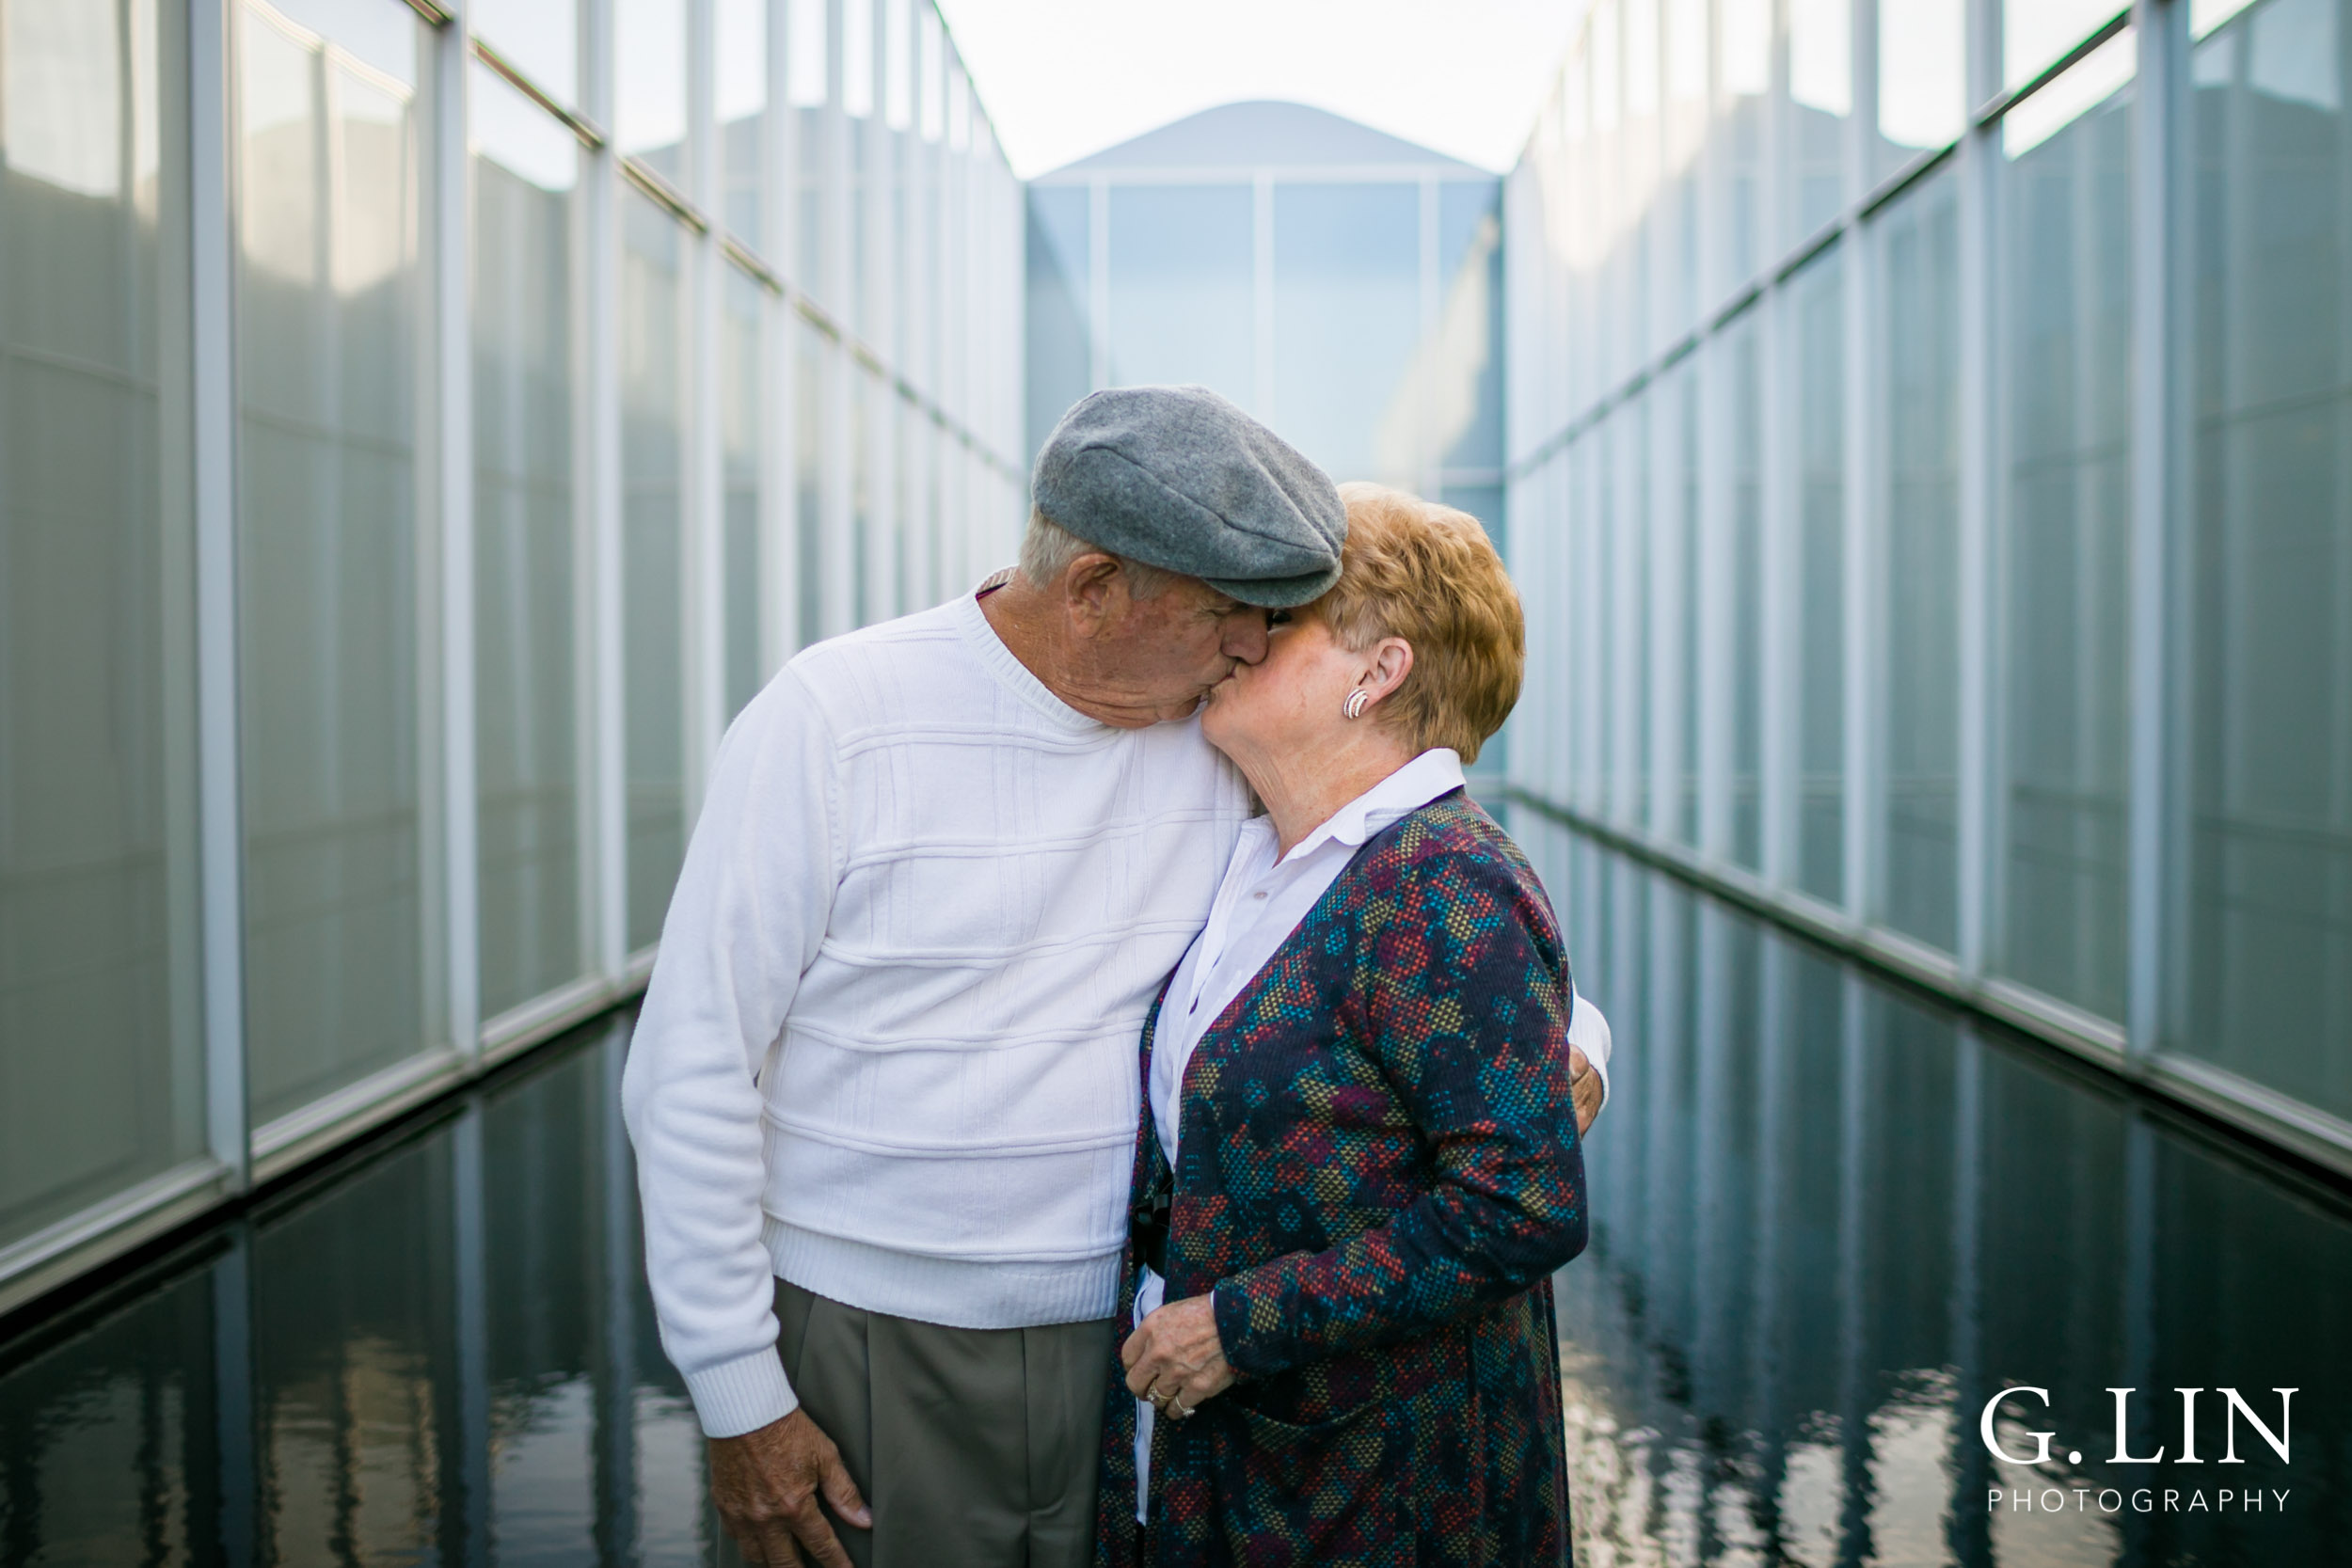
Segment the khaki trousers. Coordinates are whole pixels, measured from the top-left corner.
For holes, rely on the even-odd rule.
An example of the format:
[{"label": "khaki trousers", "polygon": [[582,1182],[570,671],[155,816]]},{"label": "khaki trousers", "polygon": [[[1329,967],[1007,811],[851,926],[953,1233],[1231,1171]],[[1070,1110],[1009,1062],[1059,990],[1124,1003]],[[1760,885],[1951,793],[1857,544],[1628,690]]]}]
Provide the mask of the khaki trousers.
[{"label": "khaki trousers", "polygon": [[873,1513],[871,1531],[835,1525],[856,1568],[1090,1568],[1104,1395],[1115,1353],[1111,1320],[1022,1329],[978,1330],[944,1327],[850,1307],[779,1279],[774,1292],[783,1364],[806,1411],[838,1447],[847,1468]]}]

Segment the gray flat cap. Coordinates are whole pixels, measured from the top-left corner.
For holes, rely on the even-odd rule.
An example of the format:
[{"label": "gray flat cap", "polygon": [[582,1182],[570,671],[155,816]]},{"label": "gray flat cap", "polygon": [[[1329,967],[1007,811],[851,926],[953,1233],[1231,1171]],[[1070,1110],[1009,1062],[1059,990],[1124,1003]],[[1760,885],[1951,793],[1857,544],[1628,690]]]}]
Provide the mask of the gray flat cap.
[{"label": "gray flat cap", "polygon": [[1318,598],[1338,580],[1346,511],[1332,482],[1319,467],[1229,401],[1203,387],[1133,387],[1097,391],[1073,405],[1053,432],[1037,459],[1032,489],[1034,503],[1054,524],[1106,551],[1155,567],[1199,578],[1236,600],[1268,608],[1289,608]]}]

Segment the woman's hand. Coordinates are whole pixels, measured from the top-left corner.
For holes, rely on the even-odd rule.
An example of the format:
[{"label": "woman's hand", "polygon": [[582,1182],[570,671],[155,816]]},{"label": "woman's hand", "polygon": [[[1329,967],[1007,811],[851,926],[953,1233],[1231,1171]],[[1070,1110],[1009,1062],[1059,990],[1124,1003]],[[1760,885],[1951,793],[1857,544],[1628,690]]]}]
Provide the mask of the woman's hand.
[{"label": "woman's hand", "polygon": [[1223,1354],[1211,1295],[1202,1295],[1166,1305],[1152,1312],[1126,1340],[1121,1351],[1128,1388],[1139,1399],[1146,1399],[1172,1418],[1181,1419],[1235,1382],[1234,1372]]}]

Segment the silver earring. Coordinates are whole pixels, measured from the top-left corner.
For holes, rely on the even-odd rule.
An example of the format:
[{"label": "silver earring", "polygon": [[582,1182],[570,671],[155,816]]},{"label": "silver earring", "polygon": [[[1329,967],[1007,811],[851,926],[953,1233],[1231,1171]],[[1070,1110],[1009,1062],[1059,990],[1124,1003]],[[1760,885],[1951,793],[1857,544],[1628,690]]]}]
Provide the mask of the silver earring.
[{"label": "silver earring", "polygon": [[1371,693],[1360,688],[1350,692],[1343,705],[1343,718],[1355,720],[1361,716],[1370,700]]}]

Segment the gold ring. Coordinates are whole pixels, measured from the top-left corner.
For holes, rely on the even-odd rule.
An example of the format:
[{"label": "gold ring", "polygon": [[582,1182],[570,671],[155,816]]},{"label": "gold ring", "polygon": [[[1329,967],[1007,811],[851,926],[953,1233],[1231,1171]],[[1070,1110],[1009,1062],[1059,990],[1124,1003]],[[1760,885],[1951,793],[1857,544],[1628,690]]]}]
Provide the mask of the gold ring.
[{"label": "gold ring", "polygon": [[1169,1414],[1177,1420],[1184,1419],[1194,1413],[1193,1409],[1184,1405],[1180,1393],[1169,1398]]}]

